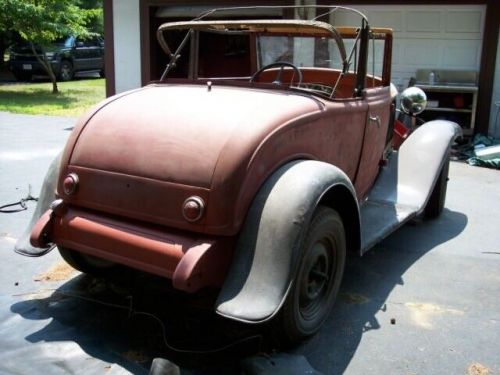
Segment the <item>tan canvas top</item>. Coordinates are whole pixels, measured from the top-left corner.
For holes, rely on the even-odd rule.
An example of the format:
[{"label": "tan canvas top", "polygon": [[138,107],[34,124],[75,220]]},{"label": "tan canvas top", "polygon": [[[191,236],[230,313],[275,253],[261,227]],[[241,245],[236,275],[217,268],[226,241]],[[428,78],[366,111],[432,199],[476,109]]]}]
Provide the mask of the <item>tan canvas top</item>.
[{"label": "tan canvas top", "polygon": [[203,20],[199,21],[169,22],[163,24],[158,28],[157,35],[160,44],[167,54],[171,57],[172,53],[163,36],[163,31],[174,30],[197,30],[217,32],[250,32],[271,34],[314,35],[320,37],[334,38],[338,46],[342,60],[346,61],[346,54],[344,44],[338,31],[331,25],[325,22],[310,20]]}]

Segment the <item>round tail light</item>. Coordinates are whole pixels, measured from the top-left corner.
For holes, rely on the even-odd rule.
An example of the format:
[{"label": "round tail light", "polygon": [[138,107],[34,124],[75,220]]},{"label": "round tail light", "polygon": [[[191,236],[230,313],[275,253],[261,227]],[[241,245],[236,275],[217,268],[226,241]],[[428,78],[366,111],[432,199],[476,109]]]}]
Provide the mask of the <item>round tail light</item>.
[{"label": "round tail light", "polygon": [[74,194],[77,190],[79,181],[78,177],[75,173],[71,173],[64,179],[63,184],[63,188],[64,192],[66,195],[70,195]]},{"label": "round tail light", "polygon": [[191,222],[195,222],[201,219],[204,213],[205,208],[205,204],[202,198],[194,196],[185,200],[182,211],[183,216],[187,221]]}]

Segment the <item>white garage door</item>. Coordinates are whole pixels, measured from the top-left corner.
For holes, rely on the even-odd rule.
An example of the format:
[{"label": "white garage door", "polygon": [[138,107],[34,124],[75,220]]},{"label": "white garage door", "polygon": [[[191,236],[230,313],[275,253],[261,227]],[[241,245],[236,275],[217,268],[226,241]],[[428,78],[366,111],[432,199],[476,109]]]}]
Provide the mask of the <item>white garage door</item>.
[{"label": "white garage door", "polygon": [[[425,68],[479,71],[485,14],[485,5],[412,6],[401,5],[397,6],[352,6],[366,14],[372,27],[391,27],[394,31],[393,57],[392,70],[392,80],[401,90],[407,86],[410,77],[414,76],[417,69]],[[332,14],[334,25],[359,26],[359,18],[351,13],[341,12]]]}]

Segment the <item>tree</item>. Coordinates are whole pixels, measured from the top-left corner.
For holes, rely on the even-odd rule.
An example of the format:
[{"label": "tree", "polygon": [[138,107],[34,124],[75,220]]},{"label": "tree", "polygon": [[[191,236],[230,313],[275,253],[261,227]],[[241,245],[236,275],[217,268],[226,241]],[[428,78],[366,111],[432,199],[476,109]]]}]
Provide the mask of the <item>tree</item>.
[{"label": "tree", "polygon": [[0,29],[10,29],[18,32],[21,37],[29,44],[33,53],[52,81],[52,93],[58,93],[57,80],[46,54],[46,48],[57,39],[70,35],[75,35],[85,38],[93,34],[86,26],[99,15],[99,9],[83,9],[78,6],[79,0],[0,0]]},{"label": "tree", "polygon": [[[0,14],[0,67],[2,67],[4,63],[4,54],[6,50],[9,46],[15,39],[18,35],[12,29],[12,25],[9,19],[4,19],[5,14]],[[2,4],[2,0],[0,0],[0,9],[3,9]]]},{"label": "tree", "polygon": [[79,7],[87,12],[87,29],[96,34],[100,35],[104,35],[103,14],[103,0],[76,0]]}]

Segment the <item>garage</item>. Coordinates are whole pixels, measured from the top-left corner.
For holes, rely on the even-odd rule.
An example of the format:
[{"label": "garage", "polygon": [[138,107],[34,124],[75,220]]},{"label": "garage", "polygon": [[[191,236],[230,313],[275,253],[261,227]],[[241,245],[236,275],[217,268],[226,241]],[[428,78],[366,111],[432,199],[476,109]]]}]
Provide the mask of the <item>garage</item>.
[{"label": "garage", "polygon": [[[335,4],[352,6],[366,14],[373,26],[393,27],[395,33],[393,51],[392,80],[400,90],[406,87],[410,78],[415,76],[419,69],[473,72],[477,91],[477,106],[471,110],[474,121],[473,132],[499,136],[498,113],[500,106],[500,65],[498,55],[498,37],[500,26],[500,3],[489,0],[476,1],[428,1],[424,2],[410,1],[381,1],[378,6],[366,1],[340,1]],[[208,5],[195,1],[187,3],[163,0],[135,0],[117,1],[109,0],[104,2],[107,52],[106,63],[108,95],[139,87],[159,78],[166,60],[158,47],[155,34],[158,26],[163,22],[190,19],[204,10],[214,7],[248,5],[249,2],[214,1]],[[343,12],[337,12],[335,24],[350,24],[353,20]],[[258,15],[263,18],[275,16],[276,11],[267,10]],[[265,4],[270,6],[274,2],[254,1],[252,5]],[[287,5],[301,4],[305,1],[286,1]],[[327,4],[320,1],[306,1],[307,4]],[[309,14],[300,14],[299,17],[314,17]],[[233,17],[239,16],[234,12]]]}]

